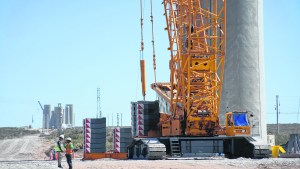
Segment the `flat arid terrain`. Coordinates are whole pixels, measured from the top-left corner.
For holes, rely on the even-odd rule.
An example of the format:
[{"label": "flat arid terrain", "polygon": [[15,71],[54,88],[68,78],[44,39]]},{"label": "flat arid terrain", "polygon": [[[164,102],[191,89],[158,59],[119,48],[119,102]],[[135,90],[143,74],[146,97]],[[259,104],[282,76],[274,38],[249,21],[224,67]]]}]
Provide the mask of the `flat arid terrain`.
[{"label": "flat arid terrain", "polygon": [[[217,169],[222,168],[239,169],[237,168],[257,169],[267,169],[300,168],[300,158],[296,159],[284,159],[280,158],[276,159],[272,158],[268,159],[249,159],[243,158],[233,159],[219,158],[200,160],[123,160],[105,159],[90,161],[83,161],[79,158],[82,154],[77,154],[73,162],[75,169],[155,169],[178,169],[201,168]],[[33,135],[29,136],[26,136],[19,138],[0,140],[0,169],[46,169],[57,168],[57,161],[50,161],[45,152],[51,145],[55,144],[54,140],[50,141],[37,135]],[[63,167],[68,168],[65,158],[63,160]]]},{"label": "flat arid terrain", "polygon": [[26,136],[19,138],[10,139],[0,140],[0,161],[8,161],[27,160],[44,160],[48,158],[44,152],[49,148],[51,143],[45,139],[40,137],[37,135],[34,135],[30,136]]}]

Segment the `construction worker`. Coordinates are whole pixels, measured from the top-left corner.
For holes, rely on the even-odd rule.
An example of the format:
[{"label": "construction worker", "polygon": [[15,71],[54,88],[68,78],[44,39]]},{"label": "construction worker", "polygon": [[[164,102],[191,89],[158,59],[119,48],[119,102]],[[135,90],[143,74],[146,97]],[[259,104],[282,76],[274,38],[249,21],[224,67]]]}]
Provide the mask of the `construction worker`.
[{"label": "construction worker", "polygon": [[61,153],[65,152],[63,150],[63,145],[64,135],[60,135],[58,140],[57,142],[56,151],[58,154],[58,158],[57,156],[58,162],[58,166],[59,168],[63,168],[61,165],[61,161],[63,157],[63,154]]},{"label": "construction worker", "polygon": [[50,160],[54,160],[55,158],[55,152],[54,154],[55,150],[51,148],[49,152],[49,156]]},{"label": "construction worker", "polygon": [[71,138],[67,138],[66,140],[65,147],[66,151],[65,155],[67,160],[68,166],[69,164],[69,169],[72,169],[72,158],[73,148],[74,148],[72,143],[71,142]]}]

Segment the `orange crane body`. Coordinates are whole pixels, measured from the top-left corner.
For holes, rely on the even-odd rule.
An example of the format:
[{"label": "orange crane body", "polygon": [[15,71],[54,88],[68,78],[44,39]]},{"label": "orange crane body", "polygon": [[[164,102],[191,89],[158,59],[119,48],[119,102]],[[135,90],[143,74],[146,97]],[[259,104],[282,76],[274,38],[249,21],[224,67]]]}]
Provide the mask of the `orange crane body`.
[{"label": "orange crane body", "polygon": [[[268,157],[270,153],[270,146],[257,142],[251,136],[250,124],[248,119],[249,115],[247,111],[226,112],[226,119],[225,126],[220,126],[219,116],[226,50],[226,0],[163,0],[167,27],[164,29],[168,31],[169,43],[169,47],[171,58],[169,63],[170,73],[170,82],[155,82],[150,87],[157,93],[159,105],[157,105],[159,111],[152,111],[157,114],[143,114],[147,111],[151,111],[146,102],[142,103],[140,102],[132,103],[133,134],[134,140],[128,147],[128,158],[155,159],[163,159],[167,155],[172,157],[207,156],[224,153],[228,157]],[[143,97],[145,93],[143,88]],[[155,121],[159,118],[159,122]],[[144,73],[142,70],[142,77]],[[159,127],[152,127],[155,125]]]},{"label": "orange crane body", "polygon": [[226,0],[200,0],[196,1],[190,0],[164,0],[164,6],[167,25],[166,29],[168,33],[170,45],[169,49],[171,54],[170,65],[170,83],[158,83],[152,84],[152,89],[154,89],[160,97],[169,102],[171,113],[169,117],[163,116],[161,120],[162,126],[162,136],[177,136],[181,135],[200,136],[210,136],[217,135],[224,132],[219,123],[219,116],[220,102],[222,90],[222,84],[224,69],[226,42]]}]

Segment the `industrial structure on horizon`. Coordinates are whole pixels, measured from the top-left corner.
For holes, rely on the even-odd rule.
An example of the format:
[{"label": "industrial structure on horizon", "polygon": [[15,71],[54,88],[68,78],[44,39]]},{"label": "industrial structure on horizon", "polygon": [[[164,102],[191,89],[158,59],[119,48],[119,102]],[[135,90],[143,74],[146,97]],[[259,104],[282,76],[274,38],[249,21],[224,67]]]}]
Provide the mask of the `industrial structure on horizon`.
[{"label": "industrial structure on horizon", "polygon": [[74,127],[75,123],[75,115],[73,111],[73,105],[71,104],[66,104],[65,108],[62,107],[61,103],[58,103],[58,106],[53,108],[55,109],[53,110],[51,110],[51,105],[44,105],[44,108],[40,105],[43,111],[43,129],[60,129],[66,127],[64,128]]}]

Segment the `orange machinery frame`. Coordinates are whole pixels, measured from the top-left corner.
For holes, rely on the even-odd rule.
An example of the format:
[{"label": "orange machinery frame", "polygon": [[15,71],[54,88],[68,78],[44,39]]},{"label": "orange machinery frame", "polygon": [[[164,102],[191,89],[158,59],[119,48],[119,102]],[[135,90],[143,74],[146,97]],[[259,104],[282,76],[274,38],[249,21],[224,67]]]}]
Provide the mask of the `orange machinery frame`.
[{"label": "orange machinery frame", "polygon": [[[247,126],[237,126],[234,124],[233,115],[236,112],[227,112],[226,115],[226,123],[225,121],[226,135],[229,136],[242,136],[249,135],[250,137],[251,131],[249,123],[249,121]],[[244,112],[242,112],[246,114],[248,113]],[[248,120],[249,120],[248,116],[247,119]]]},{"label": "orange machinery frame", "polygon": [[127,159],[127,153],[85,153],[83,159],[84,160],[93,160],[105,158],[110,158],[123,160]]},{"label": "orange machinery frame", "polygon": [[226,42],[226,0],[200,0],[196,1],[190,0],[163,0],[167,25],[166,29],[168,33],[170,45],[169,49],[171,54],[170,65],[170,83],[158,83],[152,84],[152,89],[154,89],[160,97],[170,104],[170,109],[172,113],[170,118],[162,117],[162,136],[169,136],[187,135],[196,136],[208,136],[217,135],[219,128],[219,115],[224,69]]}]

